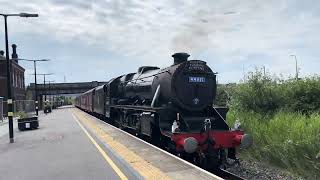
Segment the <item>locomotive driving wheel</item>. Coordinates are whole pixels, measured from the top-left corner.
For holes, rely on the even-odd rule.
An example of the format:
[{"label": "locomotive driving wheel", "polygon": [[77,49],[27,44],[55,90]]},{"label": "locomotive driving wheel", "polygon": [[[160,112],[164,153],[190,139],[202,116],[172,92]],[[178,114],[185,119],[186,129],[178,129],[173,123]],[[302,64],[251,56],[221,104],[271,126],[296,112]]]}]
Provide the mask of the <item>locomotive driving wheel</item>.
[{"label": "locomotive driving wheel", "polygon": [[118,112],[116,118],[114,122],[115,122],[115,126],[118,127],[118,128],[123,130],[124,128],[125,114],[123,112],[119,111],[119,114]]}]

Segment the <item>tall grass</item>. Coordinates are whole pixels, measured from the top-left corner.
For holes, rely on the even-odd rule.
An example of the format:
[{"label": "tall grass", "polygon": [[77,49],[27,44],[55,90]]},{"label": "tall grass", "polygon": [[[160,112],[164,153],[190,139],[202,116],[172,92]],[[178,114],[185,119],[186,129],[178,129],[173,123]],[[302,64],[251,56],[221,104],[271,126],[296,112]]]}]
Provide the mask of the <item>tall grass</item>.
[{"label": "tall grass", "polygon": [[237,118],[241,121],[243,129],[254,137],[254,145],[250,149],[241,151],[241,155],[247,158],[253,158],[278,166],[308,179],[320,179],[320,78],[316,76],[298,80],[282,80],[264,74],[258,70],[250,74],[244,83],[239,84],[223,85],[218,88],[218,97],[217,104],[229,106],[231,110],[228,116],[228,122],[231,126]]},{"label": "tall grass", "polygon": [[243,155],[248,158],[253,158],[276,165],[307,178],[315,179],[320,177],[320,119],[320,114],[314,113],[308,117],[300,113],[281,112],[276,113],[273,117],[268,117],[268,119],[256,113],[240,113],[230,112],[228,117],[230,124],[233,124],[235,119],[240,119],[243,129],[254,137],[254,145],[249,149],[242,152]]}]

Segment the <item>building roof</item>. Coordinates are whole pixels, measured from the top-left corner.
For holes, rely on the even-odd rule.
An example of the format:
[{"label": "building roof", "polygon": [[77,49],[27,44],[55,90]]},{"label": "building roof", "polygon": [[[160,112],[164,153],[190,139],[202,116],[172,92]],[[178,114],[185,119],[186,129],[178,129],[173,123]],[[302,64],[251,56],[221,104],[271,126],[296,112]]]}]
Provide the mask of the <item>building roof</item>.
[{"label": "building roof", "polygon": [[[11,58],[9,57],[12,63],[12,67],[13,66],[21,71],[23,71],[24,73],[25,69],[23,67],[18,64],[18,59],[17,61],[18,55],[16,51],[17,45],[13,44],[12,45],[12,54]],[[4,51],[0,50],[0,60],[1,64],[5,63],[1,60],[6,60],[6,56],[4,55]]]}]

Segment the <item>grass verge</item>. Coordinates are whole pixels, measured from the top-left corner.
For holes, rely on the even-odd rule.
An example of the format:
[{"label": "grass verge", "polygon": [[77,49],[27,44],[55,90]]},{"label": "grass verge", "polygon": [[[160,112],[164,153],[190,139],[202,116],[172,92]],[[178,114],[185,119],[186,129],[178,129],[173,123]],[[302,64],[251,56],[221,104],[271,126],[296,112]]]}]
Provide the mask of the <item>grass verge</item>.
[{"label": "grass verge", "polygon": [[254,137],[254,144],[250,149],[241,151],[242,157],[253,158],[279,167],[287,170],[293,173],[308,179],[316,179],[320,177],[320,114],[314,113],[307,116],[300,113],[294,113],[281,111],[271,116],[263,116],[257,113],[242,113],[230,112],[228,116],[229,124],[233,124],[236,119],[239,119],[242,124],[243,129]]}]

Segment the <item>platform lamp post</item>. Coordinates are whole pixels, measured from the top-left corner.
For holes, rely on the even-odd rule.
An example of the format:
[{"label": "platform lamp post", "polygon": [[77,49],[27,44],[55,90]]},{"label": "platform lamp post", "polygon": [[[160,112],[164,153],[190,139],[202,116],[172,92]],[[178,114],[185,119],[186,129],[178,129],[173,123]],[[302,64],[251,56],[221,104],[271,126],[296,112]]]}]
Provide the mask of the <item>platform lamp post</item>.
[{"label": "platform lamp post", "polygon": [[7,98],[8,110],[9,126],[9,135],[10,143],[14,143],[13,124],[13,106],[11,80],[11,74],[10,70],[11,64],[9,58],[8,36],[7,19],[9,16],[28,17],[38,17],[38,14],[21,13],[17,14],[4,14],[0,13],[0,15],[4,17],[5,29],[5,37],[6,55],[6,59],[7,77]]},{"label": "platform lamp post", "polygon": [[18,59],[20,62],[20,60],[23,61],[33,61],[34,63],[34,80],[35,86],[34,84],[35,96],[35,106],[36,114],[38,117],[38,101],[37,86],[37,79],[36,66],[36,62],[38,62],[51,61],[48,59]]}]

